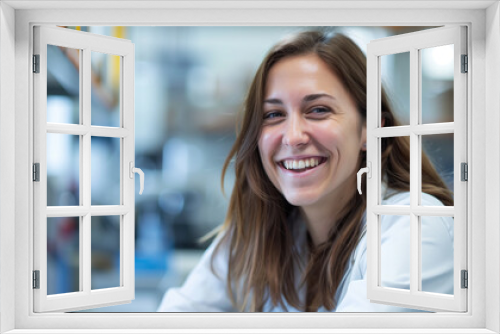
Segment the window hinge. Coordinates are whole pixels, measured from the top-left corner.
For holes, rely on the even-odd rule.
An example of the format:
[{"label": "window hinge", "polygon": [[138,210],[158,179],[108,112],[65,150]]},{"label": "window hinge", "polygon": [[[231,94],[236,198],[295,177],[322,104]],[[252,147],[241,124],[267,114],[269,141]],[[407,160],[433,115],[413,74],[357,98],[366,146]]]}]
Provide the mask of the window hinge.
[{"label": "window hinge", "polygon": [[38,270],[34,270],[33,273],[33,289],[39,289],[40,287],[40,271]]},{"label": "window hinge", "polygon": [[461,288],[463,289],[467,289],[468,287],[468,271],[466,270],[462,270],[461,273]]},{"label": "window hinge", "polygon": [[40,181],[40,164],[38,163],[34,163],[33,166],[33,181],[38,182]]},{"label": "window hinge", "polygon": [[468,164],[466,163],[461,163],[461,181],[468,181]]},{"label": "window hinge", "polygon": [[461,55],[461,73],[468,73],[468,56],[466,55]]},{"label": "window hinge", "polygon": [[40,73],[40,55],[36,54],[34,55],[33,56],[33,73]]}]

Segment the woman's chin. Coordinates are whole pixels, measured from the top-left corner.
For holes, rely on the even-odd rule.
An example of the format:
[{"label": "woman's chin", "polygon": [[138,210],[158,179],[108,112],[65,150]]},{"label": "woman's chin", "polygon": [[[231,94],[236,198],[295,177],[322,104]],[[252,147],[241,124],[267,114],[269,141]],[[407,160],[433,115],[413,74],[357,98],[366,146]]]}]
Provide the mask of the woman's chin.
[{"label": "woman's chin", "polygon": [[316,196],[304,196],[304,194],[285,194],[285,197],[288,202],[293,205],[296,206],[300,207],[307,206],[311,205],[317,202],[317,200],[318,200]]}]

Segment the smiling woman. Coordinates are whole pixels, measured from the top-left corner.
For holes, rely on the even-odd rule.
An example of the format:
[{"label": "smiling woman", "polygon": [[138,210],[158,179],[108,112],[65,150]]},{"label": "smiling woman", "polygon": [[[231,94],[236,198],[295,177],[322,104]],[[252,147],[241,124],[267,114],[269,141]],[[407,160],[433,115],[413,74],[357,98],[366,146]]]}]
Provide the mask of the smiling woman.
[{"label": "smiling woman", "polygon": [[354,103],[338,78],[316,54],[309,54],[285,58],[272,67],[269,73],[264,104],[264,120],[259,142],[259,150],[265,171],[272,183],[283,195],[290,204],[300,207],[307,220],[308,225],[313,221],[318,223],[308,229],[315,245],[325,242],[333,221],[349,199],[345,194],[352,192],[352,186],[356,176],[359,153],[364,150],[363,143],[366,143],[366,129]]},{"label": "smiling woman", "polygon": [[[314,31],[300,33],[276,45],[268,54],[257,71],[246,98],[242,127],[223,167],[223,176],[234,157],[236,179],[226,219],[217,237],[182,287],[168,290],[158,311],[194,312],[265,311],[406,312],[415,310],[372,303],[366,298],[366,196],[356,193],[356,172],[366,165],[366,58],[354,42],[345,36]],[[453,289],[453,240],[453,219],[448,216],[422,220],[422,242],[426,244],[425,255],[439,254],[439,265],[428,263],[422,270],[422,285],[434,292],[451,293]],[[386,215],[382,220],[382,285],[409,290],[410,277],[406,269],[410,251],[404,238],[409,234],[408,217]],[[409,205],[409,143],[406,137],[392,137],[381,140],[384,187],[382,205]],[[426,156],[422,152],[422,205],[452,205],[453,200],[450,192]],[[382,91],[382,126],[399,126],[389,103],[386,94]]]}]

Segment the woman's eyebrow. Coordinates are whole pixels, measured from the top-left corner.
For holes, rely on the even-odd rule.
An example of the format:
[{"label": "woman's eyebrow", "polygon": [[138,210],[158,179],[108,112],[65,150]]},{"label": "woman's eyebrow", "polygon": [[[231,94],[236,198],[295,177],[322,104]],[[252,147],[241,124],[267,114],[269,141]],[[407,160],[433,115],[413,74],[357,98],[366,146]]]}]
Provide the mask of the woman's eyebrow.
[{"label": "woman's eyebrow", "polygon": [[319,93],[321,94],[313,94],[307,95],[303,98],[303,102],[308,102],[313,101],[320,98],[325,97],[334,100],[336,99],[332,96],[328,94],[324,93]]},{"label": "woman's eyebrow", "polygon": [[[332,96],[328,94],[324,93],[320,93],[318,94],[313,94],[307,95],[302,99],[303,103],[308,102],[310,102],[320,98],[325,97],[334,100],[336,99]],[[281,99],[275,98],[272,98],[264,100],[264,103],[274,104],[283,105],[283,101]]]},{"label": "woman's eyebrow", "polygon": [[264,100],[264,103],[276,104],[283,105],[283,104],[282,100],[275,98],[272,98]]}]

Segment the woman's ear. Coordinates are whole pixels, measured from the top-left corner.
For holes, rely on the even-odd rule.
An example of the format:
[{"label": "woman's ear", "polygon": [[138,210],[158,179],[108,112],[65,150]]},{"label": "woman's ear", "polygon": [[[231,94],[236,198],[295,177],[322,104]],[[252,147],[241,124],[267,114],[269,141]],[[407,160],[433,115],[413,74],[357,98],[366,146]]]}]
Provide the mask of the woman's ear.
[{"label": "woman's ear", "polygon": [[385,120],[384,116],[381,120],[381,127],[384,127],[385,125]]}]

